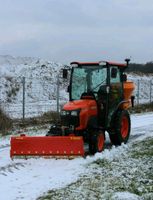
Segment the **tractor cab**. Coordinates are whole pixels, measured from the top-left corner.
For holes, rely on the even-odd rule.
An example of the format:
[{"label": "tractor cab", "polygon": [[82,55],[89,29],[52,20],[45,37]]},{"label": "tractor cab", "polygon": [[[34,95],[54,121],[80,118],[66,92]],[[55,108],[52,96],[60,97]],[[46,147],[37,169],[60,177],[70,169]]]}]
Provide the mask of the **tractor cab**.
[{"label": "tractor cab", "polygon": [[100,88],[100,87],[108,85],[107,84],[107,70],[106,65],[102,67],[98,64],[100,63],[78,63],[78,65],[73,63],[72,64],[72,70],[70,84],[70,91],[69,93],[70,101],[89,98],[93,99],[97,99],[97,94]]}]

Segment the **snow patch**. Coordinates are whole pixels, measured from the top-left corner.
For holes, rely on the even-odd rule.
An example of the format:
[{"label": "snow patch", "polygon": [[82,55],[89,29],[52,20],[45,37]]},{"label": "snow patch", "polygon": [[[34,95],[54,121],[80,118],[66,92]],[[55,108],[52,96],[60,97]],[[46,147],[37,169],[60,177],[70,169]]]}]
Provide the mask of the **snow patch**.
[{"label": "snow patch", "polygon": [[112,200],[140,200],[140,197],[134,194],[127,192],[119,192],[115,193],[111,199]]}]

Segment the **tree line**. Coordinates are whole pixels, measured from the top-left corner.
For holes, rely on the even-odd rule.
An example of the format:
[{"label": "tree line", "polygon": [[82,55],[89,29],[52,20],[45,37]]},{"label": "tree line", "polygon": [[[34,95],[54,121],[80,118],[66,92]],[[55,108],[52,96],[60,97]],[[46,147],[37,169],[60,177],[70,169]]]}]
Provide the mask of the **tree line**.
[{"label": "tree line", "polygon": [[142,64],[130,63],[128,68],[125,70],[128,72],[134,72],[149,73],[153,73],[153,62],[147,62],[146,64]]}]

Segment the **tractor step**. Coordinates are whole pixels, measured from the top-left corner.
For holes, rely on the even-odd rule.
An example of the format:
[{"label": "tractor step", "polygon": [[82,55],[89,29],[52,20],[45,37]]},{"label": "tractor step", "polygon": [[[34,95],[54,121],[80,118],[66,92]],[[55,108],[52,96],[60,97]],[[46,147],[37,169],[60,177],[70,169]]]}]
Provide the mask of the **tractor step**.
[{"label": "tractor step", "polygon": [[84,156],[84,146],[83,137],[77,136],[33,136],[19,135],[21,136],[11,137],[11,144],[10,157],[12,158],[17,156],[26,157],[42,156],[45,157],[64,157],[62,156],[69,157]]}]

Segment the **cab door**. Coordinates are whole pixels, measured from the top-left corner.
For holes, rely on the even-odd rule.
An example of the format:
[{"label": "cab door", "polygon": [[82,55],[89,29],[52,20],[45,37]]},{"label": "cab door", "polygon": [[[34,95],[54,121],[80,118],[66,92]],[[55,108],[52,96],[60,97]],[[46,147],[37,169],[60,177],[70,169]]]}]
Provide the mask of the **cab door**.
[{"label": "cab door", "polygon": [[112,116],[114,112],[117,108],[118,104],[122,101],[123,95],[123,86],[121,80],[121,74],[119,68],[116,66],[111,66],[110,69],[110,88],[108,102],[108,115],[107,126],[109,126]]}]

